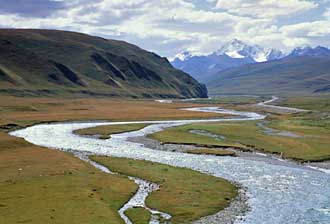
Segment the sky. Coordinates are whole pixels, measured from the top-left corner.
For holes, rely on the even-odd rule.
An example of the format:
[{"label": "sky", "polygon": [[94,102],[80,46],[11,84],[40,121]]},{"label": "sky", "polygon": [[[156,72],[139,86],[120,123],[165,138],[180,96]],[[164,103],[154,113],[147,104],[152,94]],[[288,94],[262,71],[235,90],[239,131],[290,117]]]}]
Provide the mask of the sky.
[{"label": "sky", "polygon": [[314,46],[320,45],[330,47],[330,0],[0,0],[0,28],[30,28],[53,29],[76,31],[107,38],[124,40],[156,53],[170,58],[184,51],[189,51],[195,54],[205,54],[217,50],[222,44],[235,38],[250,44],[256,44],[269,48],[275,48],[287,52],[295,47],[307,45]]}]

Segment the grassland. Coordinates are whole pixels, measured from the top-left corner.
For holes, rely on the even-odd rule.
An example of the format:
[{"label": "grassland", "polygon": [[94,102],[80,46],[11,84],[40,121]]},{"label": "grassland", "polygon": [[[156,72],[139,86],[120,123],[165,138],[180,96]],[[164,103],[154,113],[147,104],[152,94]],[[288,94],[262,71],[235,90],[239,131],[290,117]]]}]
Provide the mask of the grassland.
[{"label": "grassland", "polygon": [[235,186],[225,180],[183,168],[179,168],[161,164],[145,161],[135,160],[131,160],[123,158],[92,156],[91,159],[109,168],[114,171],[125,175],[136,176],[149,181],[156,183],[160,185],[160,189],[150,194],[145,203],[150,207],[171,214],[172,216],[171,222],[183,224],[207,215],[213,214],[226,207],[231,199],[237,195],[237,190]]},{"label": "grassland", "polygon": [[[302,138],[295,138],[282,136],[270,135],[264,133],[261,128],[256,125],[256,122],[237,122],[223,123],[201,124],[194,124],[168,129],[162,132],[155,133],[150,136],[151,137],[162,142],[171,143],[185,143],[214,147],[214,146],[227,148],[232,146],[233,148],[242,149],[249,149],[267,152],[270,153],[282,154],[284,158],[297,160],[305,162],[310,161],[315,161],[330,160],[330,151],[329,147],[330,143],[330,132],[328,129],[303,125],[298,125],[295,120],[289,120],[283,119],[281,120],[274,120],[271,124],[272,127],[293,132],[294,133],[302,135]],[[215,134],[223,135],[227,138],[224,140],[220,140],[205,136],[199,136],[195,134],[191,134],[188,130],[205,130]]]},{"label": "grassland", "polygon": [[326,112],[330,113],[330,94],[326,95],[314,96],[298,97],[295,97],[287,98],[279,104],[282,106],[293,107],[303,109],[311,110],[321,112]]},{"label": "grassland", "polygon": [[90,136],[97,136],[101,139],[109,139],[111,134],[116,134],[126,132],[135,131],[143,128],[147,126],[149,124],[127,124],[123,125],[105,125],[94,127],[82,129],[79,129],[73,132],[76,134]]},{"label": "grassland", "polygon": [[110,223],[114,224],[123,222],[116,211],[133,195],[137,188],[135,183],[123,177],[116,175],[108,175],[97,170],[88,164],[78,159],[67,153],[35,146],[21,139],[9,136],[0,132],[0,223],[43,223]]},{"label": "grassland", "polygon": [[50,98],[24,98],[0,96],[0,223],[82,223],[123,223],[117,211],[132,195],[136,191],[137,187],[134,183],[123,177],[105,174],[67,153],[36,146],[28,143],[22,139],[17,138],[7,135],[8,131],[42,122],[78,120],[141,120],[150,119],[154,120],[192,118],[203,118],[215,116],[214,114],[209,114],[179,110],[177,108],[194,106],[190,104],[163,104],[150,101],[135,101],[93,98],[62,99]]},{"label": "grassland", "polygon": [[198,149],[188,150],[187,153],[193,154],[206,155],[223,156],[234,156],[236,155],[235,152],[226,150],[218,149],[200,148],[202,149]]},{"label": "grassland", "polygon": [[24,126],[34,124],[40,122],[63,121],[74,120],[110,120],[114,121],[145,120],[160,120],[173,119],[196,118],[202,118],[219,117],[219,114],[177,110],[179,108],[185,108],[198,106],[198,104],[181,103],[165,104],[152,101],[125,100],[85,98],[71,99],[43,98],[25,98],[0,96],[0,125],[13,124]]},{"label": "grassland", "polygon": [[148,224],[151,218],[151,213],[146,209],[141,207],[137,207],[135,208],[131,208],[126,211],[125,210],[125,215],[135,224]]},{"label": "grassland", "polygon": [[[77,120],[110,120],[114,121],[131,120],[155,120],[197,118],[208,118],[220,115],[180,110],[176,108],[204,106],[209,104],[174,103],[170,104],[163,104],[150,101],[130,101],[86,98],[70,99],[42,98],[21,98],[0,96],[0,168],[0,223],[89,223],[123,223],[117,213],[117,209],[130,198],[137,188],[135,184],[123,177],[104,174],[69,154],[32,145],[23,140],[9,136],[6,131],[42,122]],[[319,111],[301,114],[289,115],[272,115],[268,125],[273,128],[291,131],[306,136],[302,139],[298,139],[276,136],[267,136],[252,122],[209,124],[197,124],[193,127],[185,126],[177,128],[175,134],[171,128],[155,135],[163,141],[185,142],[228,147],[232,146],[246,148],[246,144],[271,152],[277,152],[284,151],[284,157],[298,159],[303,161],[325,159],[329,154],[329,105],[326,98],[291,98],[282,103],[286,106],[292,106],[309,109],[315,109]],[[173,200],[168,200],[171,184],[165,185],[162,181],[169,180],[170,167],[162,170],[154,165],[136,165],[134,160],[130,167],[127,162],[120,164],[117,160],[116,167],[125,173],[134,173],[145,171],[142,177],[158,183],[162,186],[162,191],[155,192],[148,199],[148,205],[160,208],[168,208],[170,213],[178,208],[179,203],[189,203],[187,207],[181,209],[179,214],[174,212],[178,218],[173,220],[180,220],[188,216],[197,217],[196,214],[185,213],[186,209],[190,212],[195,206],[201,212],[197,215],[207,214],[211,210],[215,211],[224,206],[227,200],[221,204],[209,204],[207,209],[202,207],[212,199],[217,198],[213,196],[206,199],[201,199],[199,204],[189,201],[189,197],[185,194],[181,197],[184,188],[173,188],[179,194],[174,194]],[[190,128],[201,130],[206,130],[225,136],[227,140],[216,140],[208,137],[189,133]],[[213,192],[214,182],[206,183],[210,177],[206,176],[204,180],[205,194]],[[190,200],[199,193],[199,183],[192,183]],[[237,105],[234,108],[246,109],[248,104],[229,103],[221,102],[227,106]],[[189,173],[184,176],[176,175],[182,182]],[[136,216],[139,212],[131,211],[131,217]],[[218,190],[215,194],[226,193]],[[257,136],[251,136],[254,130]],[[175,182],[172,178],[168,183]],[[162,205],[158,201],[165,201]],[[153,176],[159,171],[158,176]]]},{"label": "grassland", "polygon": [[[207,136],[193,133],[189,132],[192,130],[205,130],[215,134],[220,134],[217,131],[219,126],[221,126],[225,123],[221,122],[222,123],[204,123],[192,124],[166,129],[163,131],[152,134],[148,136],[163,143],[164,144],[168,143],[179,144],[190,144],[199,146],[204,147],[202,146],[209,147],[219,147],[226,148],[230,147],[244,149],[248,149],[245,145],[238,143],[234,143],[230,141],[226,141]],[[223,135],[226,136],[228,135]]]}]

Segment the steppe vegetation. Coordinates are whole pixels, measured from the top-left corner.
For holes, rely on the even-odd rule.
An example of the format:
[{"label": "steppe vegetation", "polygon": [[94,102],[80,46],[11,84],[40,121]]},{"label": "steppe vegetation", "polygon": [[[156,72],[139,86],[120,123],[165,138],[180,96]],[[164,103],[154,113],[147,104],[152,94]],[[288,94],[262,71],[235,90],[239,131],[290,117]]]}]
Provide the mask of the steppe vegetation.
[{"label": "steppe vegetation", "polygon": [[179,224],[188,223],[201,217],[213,214],[219,211],[227,206],[232,198],[237,195],[236,187],[227,181],[213,176],[200,173],[189,169],[181,168],[145,161],[111,157],[92,156],[91,159],[105,166],[114,171],[125,175],[138,177],[156,183],[160,185],[160,189],[151,193],[146,201],[147,206],[171,214],[172,216],[171,222]]}]

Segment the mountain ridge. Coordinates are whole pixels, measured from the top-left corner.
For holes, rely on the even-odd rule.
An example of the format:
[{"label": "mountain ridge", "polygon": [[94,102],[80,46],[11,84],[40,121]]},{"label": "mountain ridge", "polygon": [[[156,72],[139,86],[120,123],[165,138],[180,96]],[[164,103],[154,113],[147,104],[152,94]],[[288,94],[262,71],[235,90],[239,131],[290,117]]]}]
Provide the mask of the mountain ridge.
[{"label": "mountain ridge", "polygon": [[317,46],[313,48],[309,46],[304,46],[306,47],[299,47],[295,48],[289,53],[287,57],[291,57],[308,56],[315,56],[326,57],[330,57],[330,49],[327,48],[322,46]]},{"label": "mountain ridge", "polygon": [[109,96],[143,98],[178,98],[207,97],[207,91],[205,87],[187,74],[172,67],[167,59],[123,41],[111,40],[75,32],[55,30],[21,29],[0,29],[0,93],[13,95],[78,95]]}]

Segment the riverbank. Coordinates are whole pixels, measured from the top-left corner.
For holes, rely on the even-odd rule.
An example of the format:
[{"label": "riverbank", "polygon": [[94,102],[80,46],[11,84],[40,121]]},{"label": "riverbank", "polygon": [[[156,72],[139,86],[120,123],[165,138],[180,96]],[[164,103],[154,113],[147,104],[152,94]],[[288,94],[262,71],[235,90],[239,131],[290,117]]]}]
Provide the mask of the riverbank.
[{"label": "riverbank", "polygon": [[[310,169],[310,167],[302,166],[302,164],[292,161],[282,159],[278,156],[273,154],[260,153],[252,150],[250,151],[241,150],[233,147],[228,147],[224,149],[218,146],[211,146],[213,150],[217,151],[217,150],[230,152],[235,153],[235,156],[247,160],[263,162],[270,164],[289,167],[296,168]],[[181,144],[161,143],[158,141],[148,137],[142,136],[140,137],[133,137],[126,139],[130,142],[141,144],[145,147],[151,149],[170,152],[185,153],[189,153],[189,151],[200,150],[204,148],[202,147],[191,144]],[[328,166],[329,162],[324,162],[325,166],[320,165],[324,163],[310,163],[309,165],[317,167],[324,168]],[[200,155],[208,155],[206,154],[197,154]],[[226,156],[233,156],[230,154]],[[214,156],[213,154],[209,156]]]},{"label": "riverbank", "polygon": [[153,192],[146,198],[146,206],[168,213],[172,216],[171,223],[189,223],[202,217],[214,214],[228,206],[233,199],[237,197],[237,191],[236,187],[223,179],[197,172],[189,169],[179,168],[162,164],[139,160],[133,160],[122,158],[109,157],[91,156],[92,160],[107,167],[111,170],[128,176],[134,176],[159,184],[160,186],[159,190]]},{"label": "riverbank", "polygon": [[[291,125],[291,129],[285,131],[303,136],[300,138],[284,135],[280,135],[265,133],[263,127],[258,126],[259,122],[250,121],[248,122],[205,123],[191,124],[170,128],[163,131],[154,133],[148,136],[162,143],[171,144],[188,144],[197,146],[201,146],[213,148],[234,149],[244,151],[253,151],[273,154],[284,159],[293,160],[299,162],[318,162],[330,160],[330,152],[328,147],[330,143],[328,130],[317,127],[312,127],[298,126],[294,127]],[[195,133],[191,133],[191,130],[203,130],[219,136],[224,136],[226,139],[221,139]],[[284,120],[274,120],[272,127],[280,128],[281,126],[291,123],[288,119]]]}]

